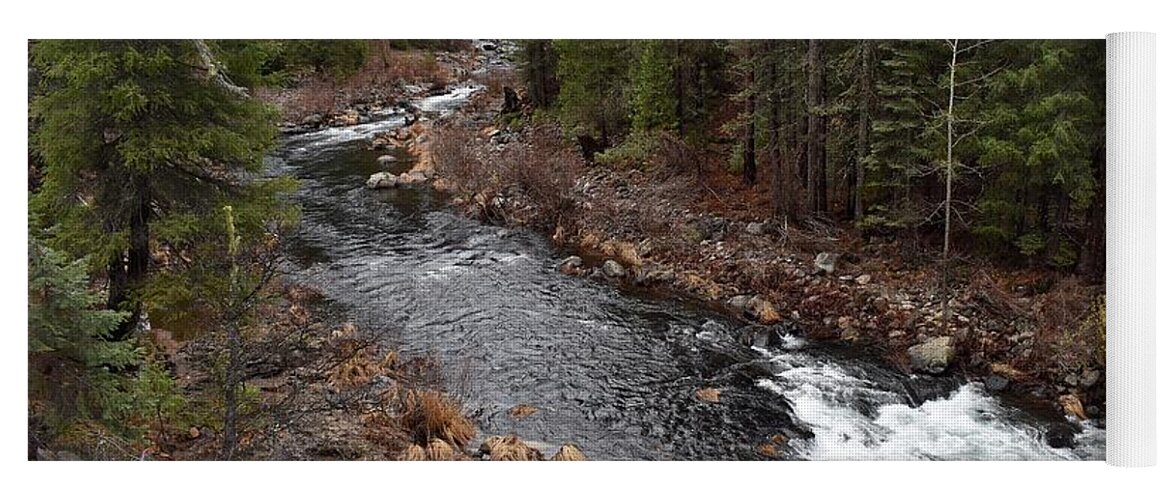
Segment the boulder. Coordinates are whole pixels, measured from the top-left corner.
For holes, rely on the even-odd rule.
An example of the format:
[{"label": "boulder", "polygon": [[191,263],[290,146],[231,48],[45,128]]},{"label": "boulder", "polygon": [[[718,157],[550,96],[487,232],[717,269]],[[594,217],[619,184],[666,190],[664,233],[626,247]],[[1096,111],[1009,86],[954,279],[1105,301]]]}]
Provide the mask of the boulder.
[{"label": "boulder", "polygon": [[731,298],[728,302],[729,307],[742,311],[747,308],[747,306],[752,297],[751,295],[738,295]]},{"label": "boulder", "polygon": [[935,375],[940,374],[947,370],[954,358],[955,352],[951,337],[936,337],[908,348],[907,352],[912,370]]},{"label": "boulder", "polygon": [[816,269],[815,272],[819,273],[834,274],[836,267],[836,261],[840,258],[840,254],[827,252],[823,252],[818,254],[815,258],[814,264]]},{"label": "boulder", "polygon": [[575,256],[571,256],[561,261],[558,265],[558,270],[563,273],[568,274],[575,274],[579,273],[583,264],[581,257]]},{"label": "boulder", "polygon": [[422,171],[411,171],[398,176],[398,182],[400,185],[405,184],[412,184],[424,182],[428,179]]},{"label": "boulder", "polygon": [[370,176],[366,183],[366,186],[371,189],[395,188],[398,183],[398,177],[389,172],[379,172]]},{"label": "boulder", "polygon": [[376,158],[379,165],[385,166],[398,160],[393,155],[383,155]]},{"label": "boulder", "polygon": [[312,127],[320,126],[324,119],[321,114],[310,114],[302,119],[300,122],[301,125],[306,126],[314,126]]},{"label": "boulder", "polygon": [[626,274],[626,269],[620,264],[613,260],[607,260],[603,263],[602,270],[606,277],[611,278],[623,278]]},{"label": "boulder", "polygon": [[1008,386],[1010,382],[1009,380],[998,375],[990,375],[984,379],[985,388],[989,391],[994,392],[999,392],[1005,390]]},{"label": "boulder", "polygon": [[668,269],[655,269],[647,272],[647,280],[650,282],[655,282],[662,283],[674,281],[675,277],[675,273]]}]

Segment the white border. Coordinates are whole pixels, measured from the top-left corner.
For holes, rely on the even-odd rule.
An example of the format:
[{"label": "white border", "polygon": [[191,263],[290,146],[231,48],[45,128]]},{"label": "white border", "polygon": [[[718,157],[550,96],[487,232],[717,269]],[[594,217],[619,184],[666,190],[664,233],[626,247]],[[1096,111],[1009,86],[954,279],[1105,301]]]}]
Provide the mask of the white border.
[{"label": "white border", "polygon": [[1129,32],[1112,34],[1107,37],[1107,327],[1107,463],[1120,466],[1149,466],[1155,464],[1155,410],[1155,317],[1158,312],[1153,292],[1154,278],[1148,265],[1156,258],[1155,236],[1155,34]]}]

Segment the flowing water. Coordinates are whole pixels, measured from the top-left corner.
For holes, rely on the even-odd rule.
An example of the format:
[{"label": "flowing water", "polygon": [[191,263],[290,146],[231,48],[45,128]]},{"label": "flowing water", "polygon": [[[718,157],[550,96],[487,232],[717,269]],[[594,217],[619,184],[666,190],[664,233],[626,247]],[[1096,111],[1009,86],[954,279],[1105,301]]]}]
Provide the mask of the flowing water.
[{"label": "flowing water", "polygon": [[[403,124],[403,117],[390,111],[372,123],[291,136],[270,163],[275,173],[291,175],[302,181],[296,198],[303,210],[302,226],[289,245],[296,278],[317,287],[364,331],[385,334],[407,353],[436,355],[479,424],[481,436],[513,432],[543,448],[547,456],[559,443],[576,442],[591,459],[760,459],[757,446],[777,435],[786,437],[782,459],[1103,459],[1104,430],[1069,422],[987,394],[979,383],[905,376],[866,356],[785,336],[784,346],[767,349],[745,348],[735,340],[746,325],[684,301],[624,293],[611,286],[557,273],[558,256],[540,236],[529,231],[484,225],[449,210],[441,196],[428,188],[371,191],[363,183],[379,166],[363,140]],[[465,87],[415,103],[426,112],[440,115],[461,104],[477,88]],[[694,392],[705,387],[720,388],[720,403],[699,402]],[[1054,428],[1072,433],[1073,446],[1050,447]],[[507,410],[522,403],[539,410],[525,419],[513,419]],[[390,167],[395,173],[408,169],[405,163]]]}]

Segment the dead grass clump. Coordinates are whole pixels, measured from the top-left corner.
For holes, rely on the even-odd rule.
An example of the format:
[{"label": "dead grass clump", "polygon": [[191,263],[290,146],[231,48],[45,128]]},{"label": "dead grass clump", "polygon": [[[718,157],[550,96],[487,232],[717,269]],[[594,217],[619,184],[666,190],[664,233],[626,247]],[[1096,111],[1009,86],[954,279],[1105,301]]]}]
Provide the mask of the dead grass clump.
[{"label": "dead grass clump", "polygon": [[540,451],[527,445],[515,435],[507,436],[492,436],[485,440],[481,447],[481,451],[489,455],[491,461],[542,461],[543,457]]},{"label": "dead grass clump", "polygon": [[524,419],[538,412],[538,408],[525,404],[520,404],[511,408],[508,412],[509,416],[515,419]]},{"label": "dead grass clump", "polygon": [[348,389],[362,386],[368,383],[375,377],[386,374],[395,368],[398,358],[397,353],[392,351],[379,358],[372,348],[368,347],[358,351],[336,367],[331,374],[329,379],[330,383],[339,388]]},{"label": "dead grass clump", "polygon": [[427,446],[426,451],[426,459],[434,461],[451,461],[457,459],[457,452],[448,442],[434,438]]},{"label": "dead grass clump", "polygon": [[721,391],[716,388],[701,388],[696,391],[696,398],[701,401],[711,403],[719,403]]},{"label": "dead grass clump", "polygon": [[400,420],[402,427],[410,433],[411,440],[418,444],[429,444],[436,439],[444,441],[458,448],[462,448],[474,437],[476,432],[473,424],[463,413],[461,405],[449,396],[434,390],[410,390],[404,398]]},{"label": "dead grass clump", "polygon": [[422,447],[416,444],[412,444],[404,450],[399,456],[399,460],[406,461],[424,461],[428,460],[428,455],[426,450]]},{"label": "dead grass clump", "polygon": [[553,461],[584,461],[588,460],[584,454],[576,445],[567,443],[562,446],[551,459]]}]

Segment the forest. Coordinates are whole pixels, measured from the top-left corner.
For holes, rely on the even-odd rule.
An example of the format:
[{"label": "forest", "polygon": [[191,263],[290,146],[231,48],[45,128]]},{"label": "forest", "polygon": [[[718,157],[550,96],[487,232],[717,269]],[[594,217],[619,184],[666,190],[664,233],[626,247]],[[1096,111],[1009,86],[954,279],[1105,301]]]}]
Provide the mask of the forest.
[{"label": "forest", "polygon": [[[1009,458],[1093,458],[1103,454],[1105,338],[1105,43],[1101,40],[598,40],[29,40],[28,45],[28,411],[30,460],[247,459],[815,459],[832,457],[838,448],[815,448],[823,436],[838,433],[796,406],[809,382],[754,366],[761,350],[785,357],[812,342],[815,355],[866,373],[856,383],[877,385],[912,412],[928,401],[971,401],[1035,438]],[[1006,447],[975,443],[956,456],[872,445],[876,458],[998,458]],[[1008,395],[1035,402],[1040,416],[1022,419]],[[861,421],[872,417],[849,408],[857,394],[825,399]],[[691,347],[663,352],[641,349],[661,337]],[[989,426],[992,443],[1018,434]]]}]

